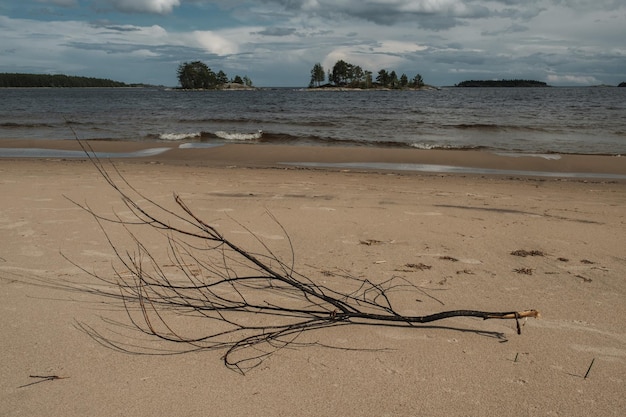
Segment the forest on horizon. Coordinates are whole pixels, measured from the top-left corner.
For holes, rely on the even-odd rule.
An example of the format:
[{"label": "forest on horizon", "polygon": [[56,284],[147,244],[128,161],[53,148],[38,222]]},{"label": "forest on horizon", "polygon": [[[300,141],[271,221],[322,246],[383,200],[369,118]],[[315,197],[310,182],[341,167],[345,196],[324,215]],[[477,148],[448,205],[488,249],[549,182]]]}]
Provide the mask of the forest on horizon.
[{"label": "forest on horizon", "polygon": [[48,87],[52,88],[57,87],[130,87],[135,86],[121,82],[105,79],[91,77],[71,76],[60,74],[39,74],[17,73],[0,73],[0,87]]}]

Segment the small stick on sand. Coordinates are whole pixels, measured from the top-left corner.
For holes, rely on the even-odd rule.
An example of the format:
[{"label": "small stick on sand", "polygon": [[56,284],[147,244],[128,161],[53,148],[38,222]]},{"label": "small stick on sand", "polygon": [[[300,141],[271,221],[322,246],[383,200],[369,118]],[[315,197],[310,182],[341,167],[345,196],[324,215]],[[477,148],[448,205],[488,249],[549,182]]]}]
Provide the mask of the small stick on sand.
[{"label": "small stick on sand", "polygon": [[595,361],[595,358],[593,358],[584,376],[584,379],[588,379],[587,378],[593,365]]},{"label": "small stick on sand", "polygon": [[47,375],[43,376],[37,375],[29,375],[30,378],[36,378],[40,380],[36,381],[17,387],[21,388],[37,384],[43,382],[56,380],[61,379],[66,379],[70,377],[64,377],[56,375]]}]

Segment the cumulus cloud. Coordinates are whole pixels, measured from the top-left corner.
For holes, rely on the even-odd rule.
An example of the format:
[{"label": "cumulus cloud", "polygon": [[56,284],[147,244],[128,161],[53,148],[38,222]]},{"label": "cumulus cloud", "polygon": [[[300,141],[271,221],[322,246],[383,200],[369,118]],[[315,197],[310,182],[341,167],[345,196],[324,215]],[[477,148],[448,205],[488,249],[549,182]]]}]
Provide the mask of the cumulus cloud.
[{"label": "cumulus cloud", "polygon": [[238,53],[238,45],[234,42],[212,31],[194,31],[193,36],[198,44],[206,51],[218,55],[228,55]]},{"label": "cumulus cloud", "polygon": [[348,62],[352,64],[361,66],[364,70],[375,71],[385,68],[396,68],[403,60],[401,57],[387,54],[375,54],[367,53],[363,48],[338,47],[328,53],[321,62],[324,68],[328,69],[332,69],[335,63],[340,60]]},{"label": "cumulus cloud", "polygon": [[363,44],[336,47],[325,56],[322,61],[322,65],[327,69],[331,69],[337,61],[343,60],[352,64],[361,66],[365,70],[376,72],[381,69],[394,70],[399,70],[403,67],[411,66],[411,62],[415,55],[428,50],[427,46],[417,44],[413,42],[401,41],[381,41],[383,42],[361,43]]}]

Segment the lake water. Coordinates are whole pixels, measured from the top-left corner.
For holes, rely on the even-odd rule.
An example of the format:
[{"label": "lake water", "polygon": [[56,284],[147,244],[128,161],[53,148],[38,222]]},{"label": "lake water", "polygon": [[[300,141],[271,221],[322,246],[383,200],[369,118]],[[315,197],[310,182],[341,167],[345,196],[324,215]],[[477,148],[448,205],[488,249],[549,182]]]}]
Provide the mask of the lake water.
[{"label": "lake water", "polygon": [[157,144],[165,142],[195,143],[199,146],[233,142],[243,142],[330,146],[347,145],[433,149],[481,149],[499,152],[597,154],[626,154],[626,88],[606,87],[586,88],[447,88],[429,91],[310,91],[295,89],[264,89],[256,91],[191,91],[152,89],[0,89],[0,139],[72,139],[75,133],[82,139],[148,141]]}]

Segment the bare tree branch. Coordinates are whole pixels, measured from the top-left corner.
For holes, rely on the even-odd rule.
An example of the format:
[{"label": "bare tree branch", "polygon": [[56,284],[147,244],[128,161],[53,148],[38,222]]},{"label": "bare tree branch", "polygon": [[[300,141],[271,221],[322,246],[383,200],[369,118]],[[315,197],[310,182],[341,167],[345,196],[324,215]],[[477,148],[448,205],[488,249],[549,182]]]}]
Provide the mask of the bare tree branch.
[{"label": "bare tree branch", "polygon": [[[131,327],[150,337],[170,343],[173,348],[151,347],[123,339],[119,342],[83,322],[77,325],[101,344],[120,351],[162,354],[171,354],[208,349],[224,349],[223,361],[227,367],[242,373],[258,365],[275,351],[290,346],[298,346],[298,337],[305,332],[352,324],[410,326],[461,316],[485,319],[515,319],[520,333],[519,319],[540,316],[536,310],[493,312],[470,310],[445,311],[421,316],[407,316],[400,313],[394,305],[391,294],[396,291],[425,291],[402,278],[396,277],[377,283],[367,279],[343,276],[344,284],[350,284],[353,289],[344,291],[326,285],[297,271],[292,242],[280,222],[269,212],[269,217],[286,236],[290,251],[289,261],[285,262],[261,239],[241,223],[237,224],[252,236],[260,249],[257,253],[239,245],[200,217],[176,194],[173,198],[179,210],[169,209],[143,194],[125,179],[115,165],[101,161],[86,142],[77,140],[100,174],[132,214],[130,220],[115,214],[106,217],[85,204],[74,203],[92,215],[104,234],[118,261],[111,277],[93,273],[78,265],[85,272],[107,284],[99,289],[85,288],[90,292],[122,301]],[[157,233],[162,248],[167,249],[167,259],[157,259],[140,234],[144,228]],[[115,242],[109,230],[112,226],[123,227],[130,240],[130,246]]]}]

